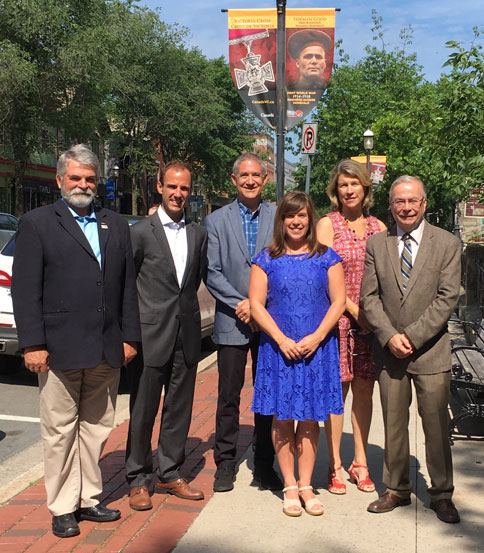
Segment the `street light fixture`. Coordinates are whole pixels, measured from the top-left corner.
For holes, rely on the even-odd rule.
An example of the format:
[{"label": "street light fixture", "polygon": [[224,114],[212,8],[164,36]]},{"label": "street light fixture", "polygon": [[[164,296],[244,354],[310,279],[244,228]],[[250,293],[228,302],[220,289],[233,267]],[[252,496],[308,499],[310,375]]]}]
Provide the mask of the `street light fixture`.
[{"label": "street light fixture", "polygon": [[371,130],[369,126],[365,132],[364,131],[363,138],[363,143],[366,154],[367,159],[366,160],[368,174],[370,175],[370,156],[372,149],[373,151],[374,143],[374,134]]}]

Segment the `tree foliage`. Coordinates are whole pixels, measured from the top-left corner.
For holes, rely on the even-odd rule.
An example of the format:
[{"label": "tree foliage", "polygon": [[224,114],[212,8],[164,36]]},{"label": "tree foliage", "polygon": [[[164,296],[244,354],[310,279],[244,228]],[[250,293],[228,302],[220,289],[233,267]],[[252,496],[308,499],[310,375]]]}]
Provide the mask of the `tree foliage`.
[{"label": "tree foliage", "polygon": [[[484,62],[479,32],[476,28],[474,40],[469,49],[454,42],[446,43],[453,51],[445,65],[451,66],[451,72],[436,83],[426,82],[415,54],[407,53],[406,49],[412,40],[412,28],[405,28],[401,33],[401,44],[390,51],[386,47],[381,18],[374,11],[373,19],[374,44],[366,47],[364,58],[352,65],[339,44],[339,57],[326,93],[318,107],[316,119],[319,123],[317,154],[313,158],[311,192],[319,208],[330,209],[325,192],[330,170],[341,159],[364,154],[362,140],[363,131],[370,125],[375,135],[375,148],[371,154],[387,156],[387,171],[384,183],[377,192],[374,212],[386,220],[388,203],[387,194],[391,182],[399,175],[410,174],[420,176],[426,185],[429,198],[428,212],[438,214],[440,222],[449,216],[456,201],[463,198],[469,189],[483,185],[483,72]],[[300,168],[297,182],[304,183],[305,171]]]},{"label": "tree foliage", "polygon": [[233,159],[241,150],[250,146],[249,136],[254,123],[233,87],[228,66],[223,59],[208,60],[196,49],[188,49],[185,44],[186,30],[163,24],[157,12],[139,7],[131,0],[0,0],[0,123],[11,147],[18,170],[16,178],[17,198],[17,213],[21,214],[23,174],[30,154],[40,148],[42,131],[46,126],[61,129],[66,137],[66,143],[84,141],[97,137],[111,143],[111,153],[120,158],[131,179],[134,200],[140,187],[145,202],[148,176],[155,171],[154,153],[161,153],[165,162],[177,157],[193,163],[198,181],[204,182],[207,192],[226,188]]}]

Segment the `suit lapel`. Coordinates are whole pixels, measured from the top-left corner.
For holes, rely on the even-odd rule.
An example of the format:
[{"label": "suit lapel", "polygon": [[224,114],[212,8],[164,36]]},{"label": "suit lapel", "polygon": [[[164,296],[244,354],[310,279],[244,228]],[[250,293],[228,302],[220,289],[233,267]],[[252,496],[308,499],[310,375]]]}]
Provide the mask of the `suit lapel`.
[{"label": "suit lapel", "polygon": [[88,241],[78,223],[72,215],[67,206],[61,199],[55,205],[55,212],[59,218],[59,222],[66,232],[68,232],[97,262],[97,259]]},{"label": "suit lapel", "polygon": [[110,234],[110,229],[108,224],[106,220],[106,209],[96,209],[96,215],[98,230],[101,253],[102,263],[103,270],[105,265],[106,249]]},{"label": "suit lapel", "polygon": [[397,282],[401,292],[403,294],[404,292],[401,275],[401,270],[400,259],[398,251],[398,238],[396,232],[396,226],[392,226],[389,230],[387,234],[386,242],[386,246],[388,255],[394,274],[396,282]]},{"label": "suit lapel", "polygon": [[262,202],[260,207],[259,222],[255,253],[258,254],[263,248],[270,240],[268,240],[268,234],[272,232],[270,221],[269,211],[269,207],[266,202]]},{"label": "suit lapel", "polygon": [[248,261],[251,262],[250,254],[249,253],[248,248],[243,229],[242,222],[237,201],[237,199],[229,205],[229,221],[231,226],[233,230],[234,235],[238,243],[241,250]]},{"label": "suit lapel", "polygon": [[150,222],[152,226],[153,233],[163,253],[162,254],[163,258],[167,263],[171,274],[177,286],[179,287],[176,274],[176,269],[173,258],[170,248],[163,226],[157,212],[155,212],[150,218]]},{"label": "suit lapel", "polygon": [[189,222],[186,226],[187,248],[187,258],[186,265],[182,281],[180,288],[182,289],[184,286],[193,260],[195,256],[195,228],[193,223]]}]

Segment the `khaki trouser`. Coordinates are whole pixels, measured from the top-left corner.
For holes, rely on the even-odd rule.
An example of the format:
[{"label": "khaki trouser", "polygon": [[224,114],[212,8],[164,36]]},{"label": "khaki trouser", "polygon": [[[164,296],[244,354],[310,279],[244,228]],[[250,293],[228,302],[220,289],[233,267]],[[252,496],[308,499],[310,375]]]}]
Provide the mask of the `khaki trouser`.
[{"label": "khaki trouser", "polygon": [[91,507],[98,503],[97,497],[102,491],[102,479],[99,461],[104,446],[113,427],[115,407],[120,373],[120,369],[113,369],[104,361],[95,368],[75,370],[50,370],[39,375],[41,433],[43,442],[45,470],[45,483],[47,494],[47,505],[51,514],[57,516],[73,512],[80,507]]}]

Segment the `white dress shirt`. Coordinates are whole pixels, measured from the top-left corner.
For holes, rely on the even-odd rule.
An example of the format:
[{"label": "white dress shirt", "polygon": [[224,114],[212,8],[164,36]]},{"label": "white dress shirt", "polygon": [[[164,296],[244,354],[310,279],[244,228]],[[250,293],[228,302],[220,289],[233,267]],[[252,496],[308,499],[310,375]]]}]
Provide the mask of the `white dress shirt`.
[{"label": "white dress shirt", "polygon": [[157,211],[159,217],[165,232],[175,266],[177,279],[179,286],[181,286],[187,262],[187,255],[188,251],[187,240],[185,221],[185,217],[183,216],[179,223],[173,221],[169,215],[164,211],[161,204]]},{"label": "white dress shirt", "polygon": [[[412,265],[414,265],[415,261],[422,238],[424,226],[424,220],[423,218],[418,227],[408,234],[410,235],[411,241],[412,261]],[[402,239],[403,235],[408,233],[404,231],[397,225],[398,248],[399,256],[401,257],[403,250],[404,246],[404,242]]]}]

